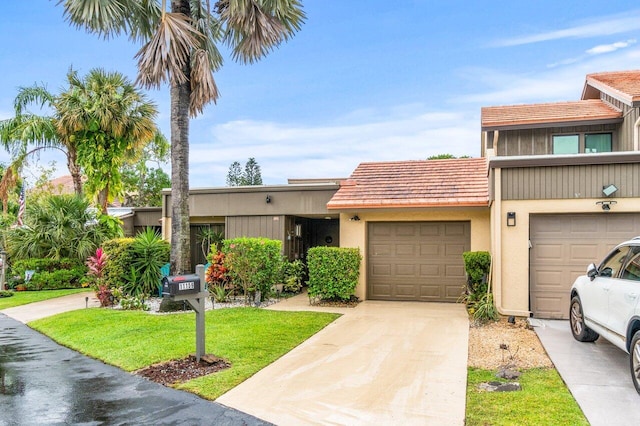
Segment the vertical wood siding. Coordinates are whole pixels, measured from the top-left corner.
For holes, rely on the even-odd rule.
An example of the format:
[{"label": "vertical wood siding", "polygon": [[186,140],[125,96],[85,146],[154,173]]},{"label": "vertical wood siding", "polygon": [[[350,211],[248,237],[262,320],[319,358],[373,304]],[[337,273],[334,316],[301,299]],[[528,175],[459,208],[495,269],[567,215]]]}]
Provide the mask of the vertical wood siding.
[{"label": "vertical wood siding", "polygon": [[272,239],[281,240],[285,240],[285,229],[286,223],[285,216],[236,216],[236,217],[226,217],[226,238],[251,237],[262,237]]},{"label": "vertical wood siding", "polygon": [[586,165],[547,167],[537,167],[502,169],[502,200],[566,199],[597,198],[603,197],[602,187],[614,183],[618,188],[614,198],[637,197],[640,192],[640,164],[610,164],[606,165]]}]

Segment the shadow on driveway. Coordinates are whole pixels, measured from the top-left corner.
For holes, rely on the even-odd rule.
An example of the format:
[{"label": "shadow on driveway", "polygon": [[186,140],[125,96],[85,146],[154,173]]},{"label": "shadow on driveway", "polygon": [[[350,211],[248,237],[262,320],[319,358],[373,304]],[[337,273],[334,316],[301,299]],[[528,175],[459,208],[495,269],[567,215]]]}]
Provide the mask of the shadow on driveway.
[{"label": "shadow on driveway", "polygon": [[87,357],[57,344],[45,336],[0,313],[0,425],[34,425],[53,424],[118,425],[122,424],[151,425],[212,425],[264,425],[269,424],[246,414],[185,392],[168,388]]}]

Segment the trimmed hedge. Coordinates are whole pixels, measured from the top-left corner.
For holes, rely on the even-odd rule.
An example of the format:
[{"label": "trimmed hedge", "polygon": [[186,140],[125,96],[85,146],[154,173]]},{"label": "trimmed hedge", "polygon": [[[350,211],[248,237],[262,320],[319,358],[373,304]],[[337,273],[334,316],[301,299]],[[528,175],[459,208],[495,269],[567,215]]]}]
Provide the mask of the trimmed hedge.
[{"label": "trimmed hedge", "polygon": [[111,240],[105,241],[102,246],[104,252],[107,257],[106,263],[103,272],[104,283],[109,287],[117,288],[128,282],[131,272],[130,266],[132,261],[132,246],[134,242],[134,238],[117,238]]},{"label": "trimmed hedge", "polygon": [[[10,275],[15,278],[10,279],[10,284],[13,288],[18,284],[24,284],[26,290],[50,290],[57,289],[78,288],[82,286],[81,282],[87,271],[87,267],[78,260],[69,258],[58,259],[38,258],[15,261],[12,265]],[[28,282],[24,283],[24,277],[27,270],[36,271]]]},{"label": "trimmed hedge", "polygon": [[357,248],[319,247],[313,247],[308,250],[307,260],[307,264],[309,276],[308,287],[308,292],[310,297],[317,297],[327,300],[333,300],[337,299],[345,301],[350,299],[355,294],[355,290],[359,277],[359,269],[362,258]]}]

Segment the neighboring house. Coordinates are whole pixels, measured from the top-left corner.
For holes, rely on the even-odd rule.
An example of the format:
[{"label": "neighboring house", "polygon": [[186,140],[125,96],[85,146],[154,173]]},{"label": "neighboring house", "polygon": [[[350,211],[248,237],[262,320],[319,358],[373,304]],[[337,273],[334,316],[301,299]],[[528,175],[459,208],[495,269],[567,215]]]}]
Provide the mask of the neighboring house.
[{"label": "neighboring house", "polygon": [[[305,258],[308,248],[321,245],[339,247],[340,241],[338,214],[327,209],[327,203],[339,188],[339,182],[343,179],[318,179],[302,180],[289,180],[288,185],[269,185],[205,188],[191,189],[189,194],[191,254],[192,267],[200,263],[207,263],[202,247],[202,239],[207,230],[223,233],[225,239],[240,237],[263,237],[281,240],[283,245],[283,254],[291,260]],[[171,240],[171,193],[166,189],[163,193],[162,226],[164,239]]]},{"label": "neighboring house", "polygon": [[[362,163],[347,180],[293,181],[289,185],[200,189],[190,190],[193,252],[197,247],[197,226],[218,226],[228,238],[239,236],[263,236],[283,240],[284,253],[290,258],[304,258],[307,249],[317,244],[359,248],[363,258],[356,295],[362,299],[454,302],[460,297],[465,282],[462,252],[484,250],[492,252],[492,281],[495,302],[501,314],[547,318],[567,318],[569,289],[576,275],[583,274],[588,263],[598,261],[612,245],[640,234],[640,71],[588,74],[580,101],[482,108],[481,158]],[[169,192],[163,193],[163,236],[170,238]]]}]

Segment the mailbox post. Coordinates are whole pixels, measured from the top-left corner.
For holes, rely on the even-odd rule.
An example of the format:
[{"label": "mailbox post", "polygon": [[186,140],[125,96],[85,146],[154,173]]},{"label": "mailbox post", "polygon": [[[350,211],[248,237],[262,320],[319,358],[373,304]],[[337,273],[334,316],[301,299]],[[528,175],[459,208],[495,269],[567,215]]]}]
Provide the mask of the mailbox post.
[{"label": "mailbox post", "polygon": [[168,297],[175,301],[187,301],[193,308],[196,313],[196,359],[198,363],[205,354],[205,299],[210,295],[206,290],[204,277],[205,273],[204,266],[200,264],[196,266],[196,274],[190,274],[164,277],[162,283],[163,287],[162,292],[163,297]]}]

